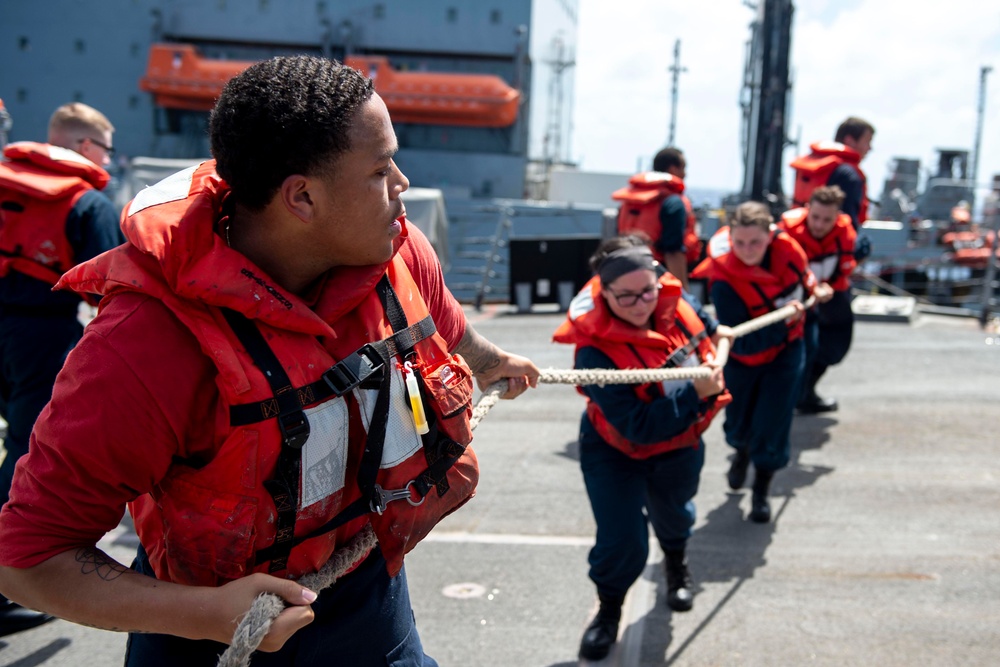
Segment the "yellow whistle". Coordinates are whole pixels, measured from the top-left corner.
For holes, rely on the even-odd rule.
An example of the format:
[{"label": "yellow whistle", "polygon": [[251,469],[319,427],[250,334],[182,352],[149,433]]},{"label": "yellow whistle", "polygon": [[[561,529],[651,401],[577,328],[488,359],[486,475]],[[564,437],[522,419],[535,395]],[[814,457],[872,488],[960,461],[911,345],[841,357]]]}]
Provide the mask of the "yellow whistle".
[{"label": "yellow whistle", "polygon": [[416,378],[416,374],[412,367],[411,362],[405,362],[404,367],[404,373],[406,377],[406,387],[411,405],[412,414],[416,431],[420,434],[424,434],[428,433],[429,429],[419,390],[419,385]]}]

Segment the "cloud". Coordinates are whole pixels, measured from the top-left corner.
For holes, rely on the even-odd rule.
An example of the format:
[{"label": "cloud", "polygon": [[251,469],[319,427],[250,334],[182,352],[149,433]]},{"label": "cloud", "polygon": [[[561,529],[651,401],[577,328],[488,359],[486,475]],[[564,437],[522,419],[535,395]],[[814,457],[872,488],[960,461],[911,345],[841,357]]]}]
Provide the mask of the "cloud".
[{"label": "cloud", "polygon": [[[875,149],[865,162],[871,194],[878,198],[890,159],[896,156],[919,158],[925,172],[936,167],[935,147],[974,148],[981,65],[998,67],[988,80],[978,180],[982,185],[1000,170],[1000,5],[973,0],[951,0],[938,11],[905,9],[895,0],[795,2],[791,56],[793,84],[788,134],[794,139],[801,132],[800,152],[813,141],[832,138],[836,125],[850,114],[864,117],[876,126]],[[691,185],[739,190],[743,177],[739,143],[741,120],[739,104],[749,24],[755,14],[738,0],[686,3],[657,0],[581,0],[575,78],[575,113],[572,156],[589,170],[631,172],[666,142],[670,117],[670,67],[675,39],[681,39],[681,64],[688,69],[680,77],[676,143],[689,155]]]}]

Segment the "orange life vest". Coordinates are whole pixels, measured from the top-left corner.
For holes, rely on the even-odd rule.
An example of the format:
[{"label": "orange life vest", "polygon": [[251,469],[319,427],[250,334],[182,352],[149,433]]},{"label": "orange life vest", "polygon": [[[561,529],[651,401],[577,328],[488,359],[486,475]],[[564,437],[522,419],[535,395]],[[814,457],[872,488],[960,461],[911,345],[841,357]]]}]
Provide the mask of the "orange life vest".
[{"label": "orange life vest", "polygon": [[779,226],[791,236],[803,249],[808,259],[809,266],[816,278],[817,282],[829,284],[835,291],[843,291],[850,288],[850,277],[857,264],[853,252],[857,234],[848,215],[843,213],[839,214],[830,232],[821,239],[817,239],[809,232],[807,222],[808,208],[797,208],[784,213]]},{"label": "orange life vest", "polygon": [[[761,265],[749,266],[736,257],[732,251],[728,226],[716,232],[708,242],[708,256],[692,271],[692,277],[708,279],[710,288],[719,279],[732,287],[748,309],[751,320],[780,308],[794,300],[804,302],[812,293],[817,281],[808,266],[805,252],[788,234],[772,226],[771,241]],[[770,362],[783,350],[787,343],[802,337],[804,329],[804,317],[788,325],[788,334],[781,344],[755,354],[747,355],[730,352],[731,357],[747,365],[760,365]],[[741,323],[733,322],[728,324],[732,326]]]},{"label": "orange life vest", "polygon": [[[399,571],[404,556],[440,519],[472,497],[478,478],[478,464],[470,446],[471,371],[435,331],[424,301],[401,256],[379,266],[341,267],[326,276],[312,307],[281,288],[243,255],[230,249],[215,231],[229,187],[215,174],[213,161],[182,171],[141,192],[128,207],[123,227],[129,242],[70,271],[58,286],[101,293],[140,292],[160,300],[194,335],[219,372],[216,382],[224,407],[212,425],[218,445],[211,459],[194,466],[176,461],[152,492],[130,503],[136,529],[158,578],[191,585],[218,585],[260,570],[294,578],[316,571],[369,521],[393,575]],[[414,369],[430,431],[419,436],[405,386],[403,361]]]},{"label": "orange life vest", "polygon": [[642,172],[631,177],[627,186],[612,193],[612,200],[623,202],[619,210],[617,230],[619,234],[634,234],[646,239],[658,261],[663,262],[662,253],[654,246],[662,232],[660,213],[662,202],[671,195],[680,195],[685,206],[687,217],[683,238],[689,270],[701,258],[702,244],[698,236],[698,223],[689,198],[683,194],[685,187],[683,180],[665,172]]},{"label": "orange life vest", "polygon": [[51,145],[32,142],[18,142],[5,146],[3,153],[6,160],[0,161],[0,278],[13,270],[54,285],[62,273],[74,266],[74,253],[65,233],[66,220],[73,207],[84,193],[92,189],[103,189],[111,178],[106,171],[74,151]]},{"label": "orange life vest", "polygon": [[857,172],[863,184],[858,216],[858,226],[867,219],[869,201],[867,196],[866,177],[860,166],[861,157],[858,152],[839,142],[825,141],[810,144],[811,153],[796,158],[789,164],[795,171],[795,183],[793,193],[793,204],[800,207],[808,204],[814,190],[818,187],[826,185],[834,170],[841,164],[848,164]]},{"label": "orange life vest", "polygon": [[[680,282],[668,273],[659,279],[661,287],[651,329],[639,329],[614,316],[601,294],[600,277],[594,276],[571,302],[566,319],[553,334],[553,341],[584,347],[595,347],[610,358],[618,369],[653,368],[695,366],[715,358],[715,349],[694,309],[682,299]],[[627,440],[609,422],[596,403],[587,398],[587,415],[601,437],[612,446],[633,458],[642,459],[683,447],[697,446],[701,435],[709,426],[716,413],[731,400],[731,395],[725,391],[702,402],[698,418],[681,433],[660,442],[640,445]],[[667,385],[688,380],[667,380],[654,386],[648,383],[634,386],[636,397],[645,402],[651,402],[654,396],[662,396]]]}]

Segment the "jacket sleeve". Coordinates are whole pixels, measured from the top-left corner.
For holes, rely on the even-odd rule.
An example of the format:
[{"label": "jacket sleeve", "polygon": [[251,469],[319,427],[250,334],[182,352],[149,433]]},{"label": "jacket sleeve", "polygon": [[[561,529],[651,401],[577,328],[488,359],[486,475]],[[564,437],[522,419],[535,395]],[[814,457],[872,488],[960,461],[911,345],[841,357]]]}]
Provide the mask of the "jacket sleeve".
[{"label": "jacket sleeve", "polygon": [[694,309],[696,314],[702,322],[706,330],[706,334],[710,337],[714,334],[720,322],[706,310],[700,300],[693,294],[684,290],[681,297]]},{"label": "jacket sleeve", "polygon": [[74,261],[79,264],[122,244],[125,240],[120,228],[119,212],[108,198],[98,190],[90,190],[83,195],[71,211],[66,221],[66,236],[74,250]]},{"label": "jacket sleeve", "polygon": [[400,253],[415,280],[438,330],[451,350],[455,349],[465,334],[466,322],[464,311],[445,284],[441,266],[433,247],[422,232],[413,223],[407,223],[407,229],[409,237],[400,249]]},{"label": "jacket sleeve", "polygon": [[[596,403],[611,424],[626,439],[637,444],[651,444],[668,439],[685,431],[699,417],[699,400],[692,382],[688,381],[677,386],[668,394],[648,402],[640,400],[631,385],[624,384],[599,386],[589,385],[582,387],[587,396]],[[576,352],[575,369],[616,369],[615,365],[605,354],[592,347],[582,347]]]},{"label": "jacket sleeve", "polygon": [[[751,319],[747,308],[734,289],[727,283],[723,281],[716,281],[711,287],[711,297],[716,309],[717,316],[720,323],[730,326],[735,326]],[[739,337],[733,342],[732,351],[737,354],[748,356],[756,354],[777,346],[786,340],[788,333],[788,328],[784,322],[778,322],[758,330]]]}]

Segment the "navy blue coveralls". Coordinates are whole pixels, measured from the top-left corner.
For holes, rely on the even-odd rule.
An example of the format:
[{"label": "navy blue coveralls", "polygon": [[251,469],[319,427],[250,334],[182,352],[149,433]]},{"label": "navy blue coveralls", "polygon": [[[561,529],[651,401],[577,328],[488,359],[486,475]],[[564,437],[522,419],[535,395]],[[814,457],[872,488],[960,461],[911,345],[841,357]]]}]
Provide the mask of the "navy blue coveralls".
[{"label": "navy blue coveralls", "polygon": [[[704,443],[700,439],[697,447],[684,447],[645,459],[634,459],[608,444],[597,432],[585,412],[582,417],[579,438],[581,468],[597,526],[596,542],[589,554],[589,574],[600,595],[622,598],[642,573],[648,556],[648,522],[651,524],[663,551],[683,549],[691,534],[695,519],[694,497],[697,492],[705,455]],[[596,403],[613,427],[626,439],[635,443],[652,443],[666,440],[685,431],[699,414],[699,399],[692,383],[684,380],[672,392],[651,404],[640,401],[631,385],[590,385],[582,387],[587,396]],[[611,359],[594,347],[581,347],[575,355],[575,369],[617,369]],[[712,336],[718,323],[705,313],[700,301],[685,292],[684,299],[689,302],[705,325],[707,334]]]},{"label": "navy blue coveralls", "polygon": [[[726,408],[726,416],[723,428],[728,444],[737,450],[747,450],[756,470],[772,473],[786,466],[790,458],[790,427],[805,367],[805,344],[801,338],[791,342],[770,362],[755,366],[747,365],[730,356],[724,368],[725,385],[732,395],[732,401]],[[734,327],[751,319],[747,306],[732,287],[724,280],[716,280],[710,290],[719,323]],[[735,339],[730,354],[753,355],[776,347],[787,341],[788,329],[784,322],[778,322]]]}]

